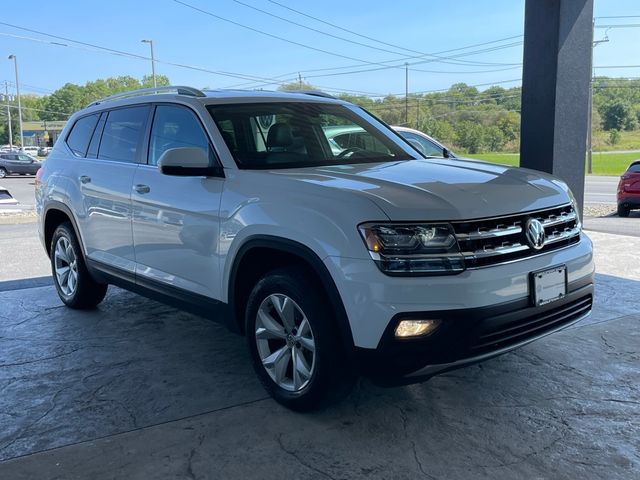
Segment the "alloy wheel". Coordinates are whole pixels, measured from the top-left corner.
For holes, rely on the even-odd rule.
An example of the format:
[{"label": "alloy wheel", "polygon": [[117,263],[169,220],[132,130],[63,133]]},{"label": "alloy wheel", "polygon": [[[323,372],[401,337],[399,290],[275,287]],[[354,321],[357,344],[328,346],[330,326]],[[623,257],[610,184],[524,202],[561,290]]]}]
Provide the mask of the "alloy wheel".
[{"label": "alloy wheel", "polygon": [[75,292],[77,288],[78,276],[77,256],[69,240],[66,237],[62,236],[58,238],[54,252],[54,266],[57,284],[62,292],[65,296],[72,296]]},{"label": "alloy wheel", "polygon": [[282,294],[271,294],[264,299],[258,309],[255,325],[255,336],[258,354],[263,366],[271,378],[279,387],[291,392],[297,392],[305,388],[309,383],[314,372],[316,360],[316,348],[313,331],[307,317],[295,301],[286,295]]}]

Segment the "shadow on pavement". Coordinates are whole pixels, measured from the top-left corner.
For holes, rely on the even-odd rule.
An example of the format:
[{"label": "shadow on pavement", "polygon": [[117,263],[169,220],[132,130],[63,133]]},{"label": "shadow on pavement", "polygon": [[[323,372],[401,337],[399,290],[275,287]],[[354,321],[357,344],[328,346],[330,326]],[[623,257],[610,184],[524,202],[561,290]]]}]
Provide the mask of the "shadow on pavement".
[{"label": "shadow on pavement", "polygon": [[445,374],[419,385],[383,390],[362,379],[347,400],[325,411],[302,415],[287,411],[268,398],[253,373],[243,339],[210,322],[113,287],[97,311],[77,312],[61,306],[52,287],[5,291],[0,294],[0,459],[0,478],[49,478],[64,474],[85,478],[156,478],[176,475],[191,478],[216,472],[217,478],[341,478],[365,476],[369,478],[463,478],[489,476],[496,478],[579,477],[629,478],[640,460],[640,353],[640,319],[636,299],[640,297],[640,282],[598,274],[594,316],[573,327],[488,362]]}]

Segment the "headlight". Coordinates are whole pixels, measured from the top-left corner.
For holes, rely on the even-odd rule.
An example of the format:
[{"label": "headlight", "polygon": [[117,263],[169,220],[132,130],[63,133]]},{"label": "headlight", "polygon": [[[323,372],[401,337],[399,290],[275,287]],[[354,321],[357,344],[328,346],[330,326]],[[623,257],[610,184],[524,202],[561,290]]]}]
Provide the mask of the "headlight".
[{"label": "headlight", "polygon": [[372,258],[384,273],[399,275],[434,275],[455,274],[465,270],[464,260],[461,253],[452,227],[448,224],[401,224],[367,223],[359,226],[359,230]]}]

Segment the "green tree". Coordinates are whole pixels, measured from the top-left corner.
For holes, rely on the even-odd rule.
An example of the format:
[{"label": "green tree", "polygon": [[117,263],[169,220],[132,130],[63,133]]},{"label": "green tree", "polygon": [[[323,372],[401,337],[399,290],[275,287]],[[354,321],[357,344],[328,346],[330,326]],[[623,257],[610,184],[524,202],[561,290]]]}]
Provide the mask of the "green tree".
[{"label": "green tree", "polygon": [[620,139],[620,131],[616,129],[613,129],[609,131],[608,136],[607,143],[612,146],[613,146],[619,143]]},{"label": "green tree", "polygon": [[307,90],[319,90],[309,83],[302,81],[300,82],[296,82],[286,83],[279,86],[277,90],[284,91]]},{"label": "green tree", "polygon": [[507,141],[505,136],[502,130],[497,126],[490,126],[485,129],[484,136],[487,148],[491,151],[499,151],[503,148]]},{"label": "green tree", "polygon": [[[73,113],[85,107],[90,103],[104,97],[118,93],[152,86],[153,81],[151,75],[146,75],[140,80],[130,76],[111,77],[88,82],[83,86],[68,83],[48,96],[41,98],[40,103],[42,109],[48,111],[40,113],[40,120],[65,120]],[[171,84],[167,76],[161,75],[156,76],[158,85],[162,86]]]},{"label": "green tree", "polygon": [[604,130],[633,130],[637,125],[637,119],[631,106],[623,101],[617,100],[603,105],[601,110],[602,122],[602,126]]},{"label": "green tree", "polygon": [[455,139],[456,133],[452,125],[448,121],[442,120],[435,120],[432,122],[428,123],[428,126],[424,127],[423,131],[429,135],[448,145],[452,143]]},{"label": "green tree", "polygon": [[[156,74],[156,84],[158,87],[163,86],[167,86],[171,85],[169,78],[165,75]],[[149,88],[153,87],[153,75],[146,75],[142,77],[141,86],[143,88]]]},{"label": "green tree", "polygon": [[480,124],[469,121],[463,121],[454,125],[456,136],[456,144],[470,153],[477,153],[485,146],[485,134],[484,127]]},{"label": "green tree", "polygon": [[520,132],[520,115],[515,112],[506,112],[499,117],[498,121],[497,119],[496,125],[501,131],[507,141],[513,141],[519,138]]}]

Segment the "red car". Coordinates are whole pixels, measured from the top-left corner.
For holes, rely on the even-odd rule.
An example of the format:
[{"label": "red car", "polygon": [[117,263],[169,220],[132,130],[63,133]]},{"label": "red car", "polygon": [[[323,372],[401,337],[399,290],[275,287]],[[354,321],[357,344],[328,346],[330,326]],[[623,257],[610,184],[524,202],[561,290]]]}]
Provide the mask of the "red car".
[{"label": "red car", "polygon": [[628,217],[631,209],[640,209],[640,160],[633,161],[621,178],[619,182],[617,194],[618,210],[618,215],[621,217]]}]

